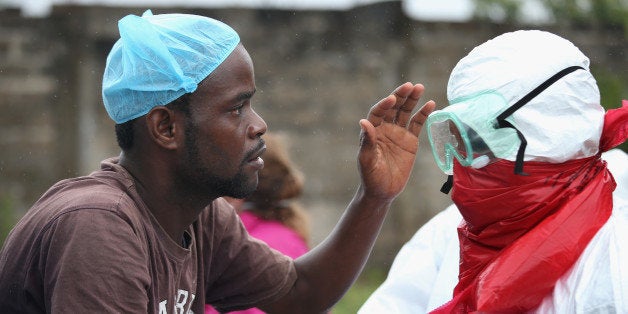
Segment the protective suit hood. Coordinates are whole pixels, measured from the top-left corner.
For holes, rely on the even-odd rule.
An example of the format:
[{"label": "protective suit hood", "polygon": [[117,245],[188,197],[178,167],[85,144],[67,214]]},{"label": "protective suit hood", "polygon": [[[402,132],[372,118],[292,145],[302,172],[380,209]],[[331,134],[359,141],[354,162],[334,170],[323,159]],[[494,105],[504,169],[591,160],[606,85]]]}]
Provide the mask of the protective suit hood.
[{"label": "protective suit hood", "polygon": [[[460,99],[487,92],[498,93],[511,105],[559,71],[571,66],[581,66],[584,70],[575,71],[563,77],[518,110],[512,116],[514,126],[525,136],[527,143],[524,160],[557,163],[593,156],[598,153],[600,137],[604,123],[604,110],[600,104],[600,95],[595,79],[589,71],[589,59],[574,45],[568,40],[547,32],[535,30],[521,30],[500,35],[476,47],[455,66],[450,76],[447,91],[449,103],[455,103]],[[504,159],[515,161],[516,151]]]}]

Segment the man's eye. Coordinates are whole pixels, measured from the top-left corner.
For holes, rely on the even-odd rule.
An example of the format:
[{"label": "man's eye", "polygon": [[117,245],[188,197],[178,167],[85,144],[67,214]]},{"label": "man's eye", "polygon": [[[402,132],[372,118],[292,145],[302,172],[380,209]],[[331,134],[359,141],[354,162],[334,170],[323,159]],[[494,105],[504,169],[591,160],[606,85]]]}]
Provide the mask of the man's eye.
[{"label": "man's eye", "polygon": [[243,110],[244,105],[241,105],[237,107],[232,109],[231,112],[234,115],[241,115]]}]

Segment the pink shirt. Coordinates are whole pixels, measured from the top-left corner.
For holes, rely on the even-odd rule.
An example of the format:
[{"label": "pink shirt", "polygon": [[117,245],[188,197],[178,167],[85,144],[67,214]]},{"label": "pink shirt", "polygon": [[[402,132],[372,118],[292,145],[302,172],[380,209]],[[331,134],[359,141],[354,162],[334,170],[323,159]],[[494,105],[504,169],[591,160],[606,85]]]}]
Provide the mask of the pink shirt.
[{"label": "pink shirt", "polygon": [[250,235],[267,243],[270,247],[275,249],[294,259],[306,253],[309,249],[305,241],[293,230],[277,221],[267,220],[262,219],[248,211],[242,211],[239,215],[245,227]]}]

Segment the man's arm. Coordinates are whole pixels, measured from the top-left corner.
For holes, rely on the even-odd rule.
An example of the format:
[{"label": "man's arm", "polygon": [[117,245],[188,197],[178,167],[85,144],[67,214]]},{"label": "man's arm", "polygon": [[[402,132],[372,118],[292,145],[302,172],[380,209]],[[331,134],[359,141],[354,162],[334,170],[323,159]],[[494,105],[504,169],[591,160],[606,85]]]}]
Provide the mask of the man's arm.
[{"label": "man's arm", "polygon": [[427,313],[450,300],[455,286],[458,282],[459,246],[457,228],[462,219],[456,205],[452,204],[446,208],[420,227],[410,240],[404,244],[393,261],[386,279],[370,296],[359,309],[358,314],[374,314],[387,313],[406,314]]},{"label": "man's arm", "polygon": [[392,94],[380,101],[371,108],[366,119],[360,120],[361,131],[358,164],[361,180],[359,187],[336,227],[324,241],[309,252],[295,261],[298,277],[290,293],[276,302],[260,307],[266,311],[272,313],[315,313],[324,312],[333,306],[351,286],[361,271],[367,260],[391,203],[406,185],[415,160],[418,147],[418,137],[425,119],[434,109],[435,103],[431,100],[412,116],[413,111],[425,88],[419,84],[405,83],[397,88]]}]

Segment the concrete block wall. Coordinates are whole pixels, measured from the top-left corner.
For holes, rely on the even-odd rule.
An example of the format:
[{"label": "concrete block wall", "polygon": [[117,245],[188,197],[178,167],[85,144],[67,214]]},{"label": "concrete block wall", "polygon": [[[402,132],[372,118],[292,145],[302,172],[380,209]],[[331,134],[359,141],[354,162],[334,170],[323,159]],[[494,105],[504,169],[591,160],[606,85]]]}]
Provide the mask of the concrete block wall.
[{"label": "concrete block wall", "polygon": [[0,136],[0,198],[10,199],[10,203],[17,207],[22,207],[33,200],[56,175],[54,156],[57,152],[55,147],[58,134],[54,121],[56,113],[53,107],[57,85],[57,79],[49,70],[55,58],[55,44],[47,40],[45,23],[41,20],[34,20],[27,22],[20,18],[18,11],[0,11],[0,101],[2,136]]}]

